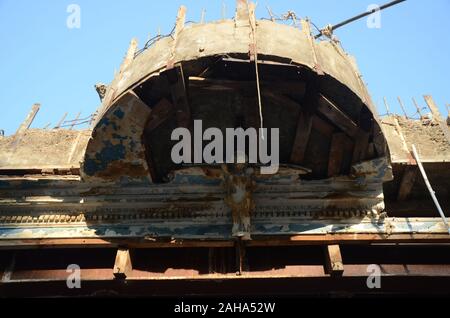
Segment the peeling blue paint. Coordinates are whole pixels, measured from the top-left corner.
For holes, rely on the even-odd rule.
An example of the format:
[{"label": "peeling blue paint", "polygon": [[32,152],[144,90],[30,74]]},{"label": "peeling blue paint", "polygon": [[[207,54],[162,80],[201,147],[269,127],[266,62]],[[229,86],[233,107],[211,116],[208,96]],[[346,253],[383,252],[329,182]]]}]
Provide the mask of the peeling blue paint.
[{"label": "peeling blue paint", "polygon": [[122,119],[124,118],[125,114],[119,106],[113,113],[117,118]]},{"label": "peeling blue paint", "polygon": [[104,141],[105,146],[100,153],[95,154],[95,159],[91,158],[87,158],[84,163],[84,170],[87,175],[91,176],[95,175],[98,171],[104,171],[111,162],[125,159],[126,151],[124,145],[121,144],[117,145],[112,145],[110,141]]}]

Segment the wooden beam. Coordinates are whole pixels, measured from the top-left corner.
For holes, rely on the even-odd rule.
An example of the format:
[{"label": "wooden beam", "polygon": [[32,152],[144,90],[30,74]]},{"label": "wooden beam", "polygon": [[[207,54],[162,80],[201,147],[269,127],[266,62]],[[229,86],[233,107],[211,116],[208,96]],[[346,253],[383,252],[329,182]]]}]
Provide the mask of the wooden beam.
[{"label": "wooden beam", "polygon": [[405,167],[405,171],[403,173],[401,182],[399,188],[398,192],[397,201],[403,201],[407,200],[410,194],[417,177],[418,173],[418,170],[416,166],[409,166],[409,165]]},{"label": "wooden beam", "polygon": [[433,96],[425,95],[424,98],[427,104],[433,115],[433,118],[439,123],[440,127],[446,138],[449,144],[450,144],[450,130],[446,122],[442,117],[437,106],[434,101],[432,97]]},{"label": "wooden beam", "polygon": [[132,264],[129,250],[120,248],[117,252],[113,271],[114,276],[118,279],[125,279],[131,273],[132,269]]},{"label": "wooden beam", "polygon": [[331,139],[333,134],[335,131],[335,127],[324,120],[315,115],[313,116],[312,117],[312,123],[313,129],[317,131],[321,134]]},{"label": "wooden beam", "polygon": [[297,164],[301,164],[305,157],[308,142],[311,131],[312,125],[312,118],[309,114],[302,110],[301,109],[297,125],[297,129],[292,151],[290,159],[291,163]]},{"label": "wooden beam", "polygon": [[11,279],[13,275],[16,265],[16,252],[13,252],[11,258],[11,259],[7,267],[4,269],[3,274],[1,279],[1,283],[6,283],[11,282]]},{"label": "wooden beam", "polygon": [[360,131],[359,135],[355,138],[355,145],[352,158],[352,164],[358,163],[365,160],[366,158],[369,144],[369,140],[370,136],[367,132]]},{"label": "wooden beam", "polygon": [[354,122],[336,106],[329,100],[321,94],[319,94],[319,97],[317,109],[320,113],[326,117],[350,137],[354,137],[358,135],[360,130],[355,122]]},{"label": "wooden beam", "polygon": [[343,133],[335,133],[332,137],[330,151],[328,166],[328,177],[333,177],[337,176],[341,173],[342,163],[343,163],[345,147],[344,146],[346,142],[346,135]]},{"label": "wooden beam", "polygon": [[26,118],[20,126],[16,132],[16,135],[19,135],[24,133],[30,127],[36,116],[39,110],[41,105],[38,103],[37,103],[32,106],[32,107]]},{"label": "wooden beam", "polygon": [[157,128],[174,114],[174,107],[167,99],[163,98],[152,108],[152,110],[150,114],[150,118],[145,128],[146,132],[149,132]]},{"label": "wooden beam", "polygon": [[172,69],[166,71],[165,74],[167,77],[170,87],[171,94],[173,102],[175,107],[177,122],[179,127],[190,128],[191,124],[191,114],[187,95],[187,91],[184,76],[183,69],[181,64],[176,66]]},{"label": "wooden beam", "polygon": [[[255,90],[255,81],[238,81],[219,79],[214,79],[199,77],[189,77],[189,87],[192,87],[205,90],[218,91],[247,90]],[[262,89],[270,89],[271,93],[290,94],[294,93],[297,95],[304,95],[306,86],[304,82],[298,81],[261,81],[260,84]]]},{"label": "wooden beam", "polygon": [[344,267],[341,254],[339,245],[329,245],[325,246],[325,259],[326,257],[325,268],[326,272],[332,276],[336,277],[337,276],[342,276],[344,272]]}]

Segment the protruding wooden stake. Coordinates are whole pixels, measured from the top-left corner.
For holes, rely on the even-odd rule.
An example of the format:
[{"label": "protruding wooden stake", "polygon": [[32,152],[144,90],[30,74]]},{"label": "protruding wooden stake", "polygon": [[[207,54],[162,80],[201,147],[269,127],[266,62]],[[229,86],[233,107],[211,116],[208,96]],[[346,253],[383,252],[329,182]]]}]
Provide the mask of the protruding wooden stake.
[{"label": "protruding wooden stake", "polygon": [[201,14],[201,18],[200,23],[203,24],[205,20],[206,10],[207,9],[203,9]]},{"label": "protruding wooden stake", "polygon": [[127,249],[120,248],[117,252],[114,267],[113,273],[116,278],[120,279],[124,279],[129,276],[132,270],[132,264],[131,260],[130,251]]},{"label": "protruding wooden stake", "polygon": [[390,113],[389,105],[386,98],[386,97],[383,97],[385,107],[386,107],[387,114],[389,117]]},{"label": "protruding wooden stake", "polygon": [[414,97],[412,99],[414,105],[415,105],[417,112],[422,120],[422,118],[423,118],[420,107]]},{"label": "protruding wooden stake", "polygon": [[137,49],[138,43],[137,39],[133,38],[130,43],[129,47],[123,62],[120,69],[120,72],[122,72],[131,64],[134,59]]},{"label": "protruding wooden stake", "polygon": [[18,135],[22,134],[30,127],[36,116],[39,110],[41,105],[38,103],[37,103],[32,106],[31,110],[24,121],[20,126],[16,132],[16,135]]},{"label": "protruding wooden stake", "polygon": [[398,100],[400,105],[405,117],[408,119],[409,118],[407,114],[403,103],[400,97],[397,97]]},{"label": "protruding wooden stake", "polygon": [[67,112],[66,112],[55,127],[53,128],[58,129],[59,129],[63,123],[68,114]]}]

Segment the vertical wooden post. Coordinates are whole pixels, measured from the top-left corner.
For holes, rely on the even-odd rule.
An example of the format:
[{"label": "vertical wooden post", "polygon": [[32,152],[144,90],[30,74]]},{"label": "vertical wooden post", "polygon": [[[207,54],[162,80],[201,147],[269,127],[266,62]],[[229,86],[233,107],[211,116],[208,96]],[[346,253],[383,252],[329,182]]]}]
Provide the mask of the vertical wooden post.
[{"label": "vertical wooden post", "polygon": [[336,277],[337,276],[342,276],[344,272],[344,267],[341,254],[339,245],[327,245],[325,248],[325,254],[326,260],[325,266],[326,272],[332,276]]},{"label": "vertical wooden post", "polygon": [[132,264],[131,260],[130,251],[127,249],[121,248],[117,251],[113,272],[114,276],[119,279],[125,279],[131,273],[132,269]]}]

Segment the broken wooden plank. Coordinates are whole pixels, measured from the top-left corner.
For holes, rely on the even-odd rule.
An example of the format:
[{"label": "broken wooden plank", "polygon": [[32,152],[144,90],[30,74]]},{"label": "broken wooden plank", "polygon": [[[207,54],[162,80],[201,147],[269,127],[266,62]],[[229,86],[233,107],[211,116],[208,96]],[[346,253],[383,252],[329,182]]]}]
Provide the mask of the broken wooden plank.
[{"label": "broken wooden plank", "polygon": [[450,144],[450,130],[446,123],[446,122],[442,117],[437,106],[434,101],[432,97],[433,96],[425,95],[424,98],[427,104],[433,115],[433,118],[439,123],[440,127],[446,138],[449,144]]},{"label": "broken wooden plank", "polygon": [[117,252],[114,267],[113,273],[116,278],[120,279],[124,279],[129,276],[132,270],[132,264],[130,255],[130,251],[127,249],[120,248]]},{"label": "broken wooden plank", "polygon": [[399,188],[398,192],[397,201],[403,201],[407,200],[410,194],[414,184],[417,176],[418,170],[416,166],[406,166],[402,178]]},{"label": "broken wooden plank", "polygon": [[329,245],[325,246],[325,269],[327,273],[334,277],[338,276],[342,276],[344,272],[344,267],[343,263],[340,249],[339,245]]},{"label": "broken wooden plank", "polygon": [[177,122],[179,127],[187,128],[189,129],[191,125],[191,114],[187,95],[187,91],[182,65],[178,65],[171,69],[165,72],[170,86],[170,90],[176,113]]},{"label": "broken wooden plank", "polygon": [[174,107],[167,99],[163,98],[153,107],[151,112],[150,114],[150,118],[145,128],[146,132],[148,132],[152,131],[158,127],[168,119],[174,114]]},{"label": "broken wooden plank", "polygon": [[304,111],[300,111],[297,127],[296,136],[294,142],[292,151],[290,159],[291,163],[297,164],[301,164],[305,157],[308,142],[312,127],[312,117]]},{"label": "broken wooden plank", "polygon": [[16,135],[20,135],[24,133],[30,127],[36,116],[39,110],[41,105],[39,103],[35,103],[32,107],[26,118],[20,126],[16,132]]},{"label": "broken wooden plank", "polygon": [[343,133],[335,133],[332,137],[330,151],[328,166],[328,177],[333,177],[338,176],[341,172],[344,156],[344,152],[345,150],[344,145],[346,142],[346,135]]},{"label": "broken wooden plank", "polygon": [[340,129],[348,135],[348,136],[353,137],[357,136],[360,130],[355,122],[354,122],[336,106],[329,100],[321,94],[319,94],[318,104],[317,109],[320,113],[326,117],[332,122]]},{"label": "broken wooden plank", "polygon": [[[255,86],[255,81],[238,81],[219,79],[214,79],[199,77],[189,77],[189,87],[213,91],[224,91],[243,90],[247,91],[250,90],[254,90]],[[304,95],[306,86],[304,82],[298,81],[261,81],[260,84],[262,89],[270,89],[270,92],[274,93],[275,92],[281,94],[290,94],[294,93],[297,95]]]}]

